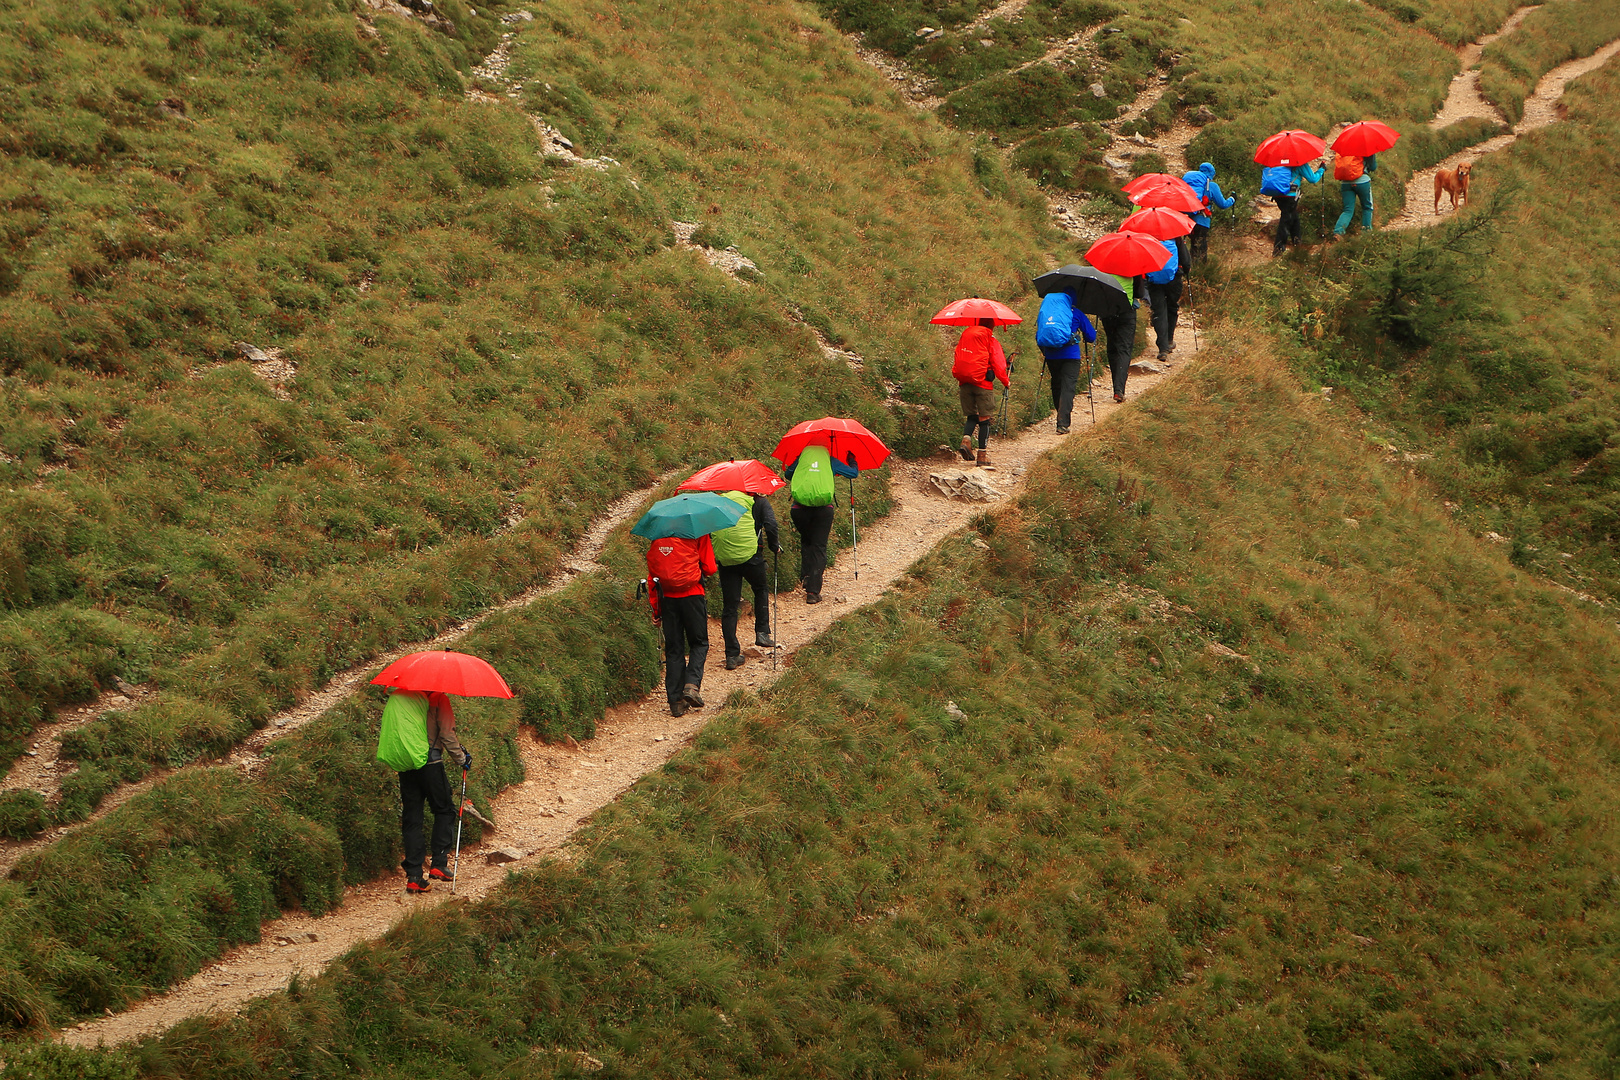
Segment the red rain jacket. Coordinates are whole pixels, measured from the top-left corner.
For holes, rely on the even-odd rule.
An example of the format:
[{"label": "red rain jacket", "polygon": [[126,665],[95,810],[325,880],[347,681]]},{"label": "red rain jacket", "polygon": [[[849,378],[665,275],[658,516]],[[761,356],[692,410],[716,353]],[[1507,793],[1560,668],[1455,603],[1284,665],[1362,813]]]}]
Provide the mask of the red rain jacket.
[{"label": "red rain jacket", "polygon": [[993,387],[992,377],[1005,385],[1010,385],[1004,353],[1000,344],[989,327],[975,325],[965,328],[956,348],[952,374],[959,383],[985,388]]},{"label": "red rain jacket", "polygon": [[718,568],[710,536],[706,534],[697,540],[672,537],[653,540],[647,552],[649,601],[655,618],[661,617],[659,600],[661,595],[667,599],[703,594],[703,575],[716,573]]}]

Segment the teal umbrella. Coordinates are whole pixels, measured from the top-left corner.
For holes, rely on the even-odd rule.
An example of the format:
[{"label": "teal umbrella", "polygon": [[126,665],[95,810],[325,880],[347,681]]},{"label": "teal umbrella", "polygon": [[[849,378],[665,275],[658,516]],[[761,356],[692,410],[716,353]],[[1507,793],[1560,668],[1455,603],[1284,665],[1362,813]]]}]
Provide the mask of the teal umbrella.
[{"label": "teal umbrella", "polygon": [[735,524],[745,514],[745,507],[721,495],[704,492],[683,492],[671,498],[655,503],[630,531],[634,535],[650,539],[673,537],[694,539]]}]

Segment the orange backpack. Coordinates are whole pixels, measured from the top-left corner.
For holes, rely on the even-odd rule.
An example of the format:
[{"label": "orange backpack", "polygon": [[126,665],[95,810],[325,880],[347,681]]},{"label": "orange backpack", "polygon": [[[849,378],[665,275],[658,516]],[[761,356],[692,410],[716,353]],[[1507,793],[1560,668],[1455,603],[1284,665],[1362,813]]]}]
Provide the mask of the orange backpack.
[{"label": "orange backpack", "polygon": [[1336,152],[1334,166],[1334,179],[1344,182],[1354,182],[1362,178],[1365,173],[1364,166],[1364,159],[1360,156]]}]

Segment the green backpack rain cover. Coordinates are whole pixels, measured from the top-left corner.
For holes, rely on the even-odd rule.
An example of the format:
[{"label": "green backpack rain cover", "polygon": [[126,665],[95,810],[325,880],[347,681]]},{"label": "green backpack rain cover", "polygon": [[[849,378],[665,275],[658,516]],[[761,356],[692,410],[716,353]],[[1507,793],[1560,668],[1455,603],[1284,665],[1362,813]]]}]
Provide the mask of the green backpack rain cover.
[{"label": "green backpack rain cover", "polygon": [[745,493],[733,491],[720,494],[744,507],[745,513],[735,524],[712,534],[712,542],[718,564],[726,566],[740,565],[752,559],[758,549],[757,527],[752,513],[753,497]]},{"label": "green backpack rain cover", "polygon": [[411,771],[426,765],[429,754],[427,727],[428,700],[424,694],[400,691],[392,694],[386,703],[382,716],[376,757],[397,772]]},{"label": "green backpack rain cover", "polygon": [[831,466],[830,453],[826,446],[809,446],[802,451],[795,466],[795,471],[790,483],[790,490],[793,500],[802,506],[815,507],[829,505],[834,501],[835,479]]}]

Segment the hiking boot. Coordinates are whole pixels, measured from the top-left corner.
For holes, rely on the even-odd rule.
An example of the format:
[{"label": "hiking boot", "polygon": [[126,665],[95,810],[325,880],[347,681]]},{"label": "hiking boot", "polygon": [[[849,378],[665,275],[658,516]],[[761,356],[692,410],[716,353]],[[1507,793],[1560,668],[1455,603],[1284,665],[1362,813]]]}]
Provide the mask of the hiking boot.
[{"label": "hiking boot", "polygon": [[768,632],[756,632],[756,646],[763,648],[774,648],[778,647],[778,643],[772,638]]},{"label": "hiking boot", "polygon": [[977,451],[976,465],[979,467],[986,467],[991,464],[987,449],[981,449]]},{"label": "hiking boot", "polygon": [[1114,403],[1123,403],[1125,400],[1125,396],[1120,393],[1115,393],[1113,397]]},{"label": "hiking boot", "polygon": [[408,893],[425,893],[430,891],[430,886],[428,882],[419,878],[414,879],[408,879],[405,888]]},{"label": "hiking boot", "polygon": [[682,717],[687,710],[687,703],[682,699],[677,698],[669,703],[669,710],[672,717]]},{"label": "hiking boot", "polygon": [[686,704],[693,708],[703,708],[704,702],[700,695],[698,686],[694,684],[687,684],[683,689],[683,697]]},{"label": "hiking boot", "polygon": [[969,435],[963,435],[958,450],[964,461],[972,461],[974,457],[972,445],[972,437]]},{"label": "hiking boot", "polygon": [[426,875],[429,879],[448,882],[454,880],[454,878],[447,868],[434,866],[429,869]]},{"label": "hiking boot", "polygon": [[1070,431],[1070,426],[1058,426],[1056,429],[1056,433],[1060,435],[1068,434]]},{"label": "hiking boot", "polygon": [[1157,355],[1157,360],[1162,363],[1169,363],[1171,358],[1171,351],[1167,350],[1161,350]]},{"label": "hiking boot", "polygon": [[806,592],[805,602],[808,604],[818,604],[823,601],[819,592],[815,593]]},{"label": "hiking boot", "polygon": [[746,662],[746,657],[741,654],[733,656],[727,656],[725,660],[725,668],[729,671],[742,667]]}]

